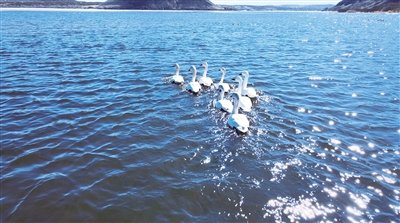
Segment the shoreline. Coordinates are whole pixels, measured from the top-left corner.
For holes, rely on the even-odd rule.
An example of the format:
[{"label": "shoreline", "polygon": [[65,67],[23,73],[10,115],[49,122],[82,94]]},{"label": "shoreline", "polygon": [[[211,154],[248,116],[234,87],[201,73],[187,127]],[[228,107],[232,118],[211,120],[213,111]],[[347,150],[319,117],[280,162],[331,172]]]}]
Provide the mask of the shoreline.
[{"label": "shoreline", "polygon": [[183,12],[202,12],[225,13],[266,13],[264,12],[277,13],[288,12],[292,13],[297,12],[320,13],[338,13],[334,11],[323,11],[303,10],[305,11],[297,10],[257,10],[253,11],[249,10],[157,10],[145,9],[147,10],[141,9],[106,9],[84,8],[0,8],[0,12],[3,11],[18,11],[47,12],[45,11],[52,12],[172,12],[176,13]]},{"label": "shoreline", "polygon": [[377,14],[399,14],[400,12],[387,11],[365,12],[354,11],[350,12],[327,11],[323,10],[322,11],[316,10],[164,10],[142,9],[116,9],[94,8],[70,8],[42,7],[44,8],[36,7],[0,7],[0,12],[7,11],[18,11],[47,12],[106,12],[176,12],[202,12],[235,13],[239,12],[242,13],[263,13],[267,12],[274,13],[279,13],[286,12],[293,13],[297,12],[316,13],[327,13],[350,14],[364,14],[368,13]]}]

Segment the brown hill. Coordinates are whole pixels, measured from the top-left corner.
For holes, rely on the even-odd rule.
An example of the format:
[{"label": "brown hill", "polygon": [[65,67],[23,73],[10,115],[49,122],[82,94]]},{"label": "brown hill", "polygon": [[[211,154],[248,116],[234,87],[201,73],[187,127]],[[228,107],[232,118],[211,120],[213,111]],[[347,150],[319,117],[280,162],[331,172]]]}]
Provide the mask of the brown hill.
[{"label": "brown hill", "polygon": [[333,7],[328,9],[329,10],[333,11],[346,12],[380,12],[378,11],[385,12],[400,12],[400,0],[342,0],[342,1],[337,4],[337,5]]}]

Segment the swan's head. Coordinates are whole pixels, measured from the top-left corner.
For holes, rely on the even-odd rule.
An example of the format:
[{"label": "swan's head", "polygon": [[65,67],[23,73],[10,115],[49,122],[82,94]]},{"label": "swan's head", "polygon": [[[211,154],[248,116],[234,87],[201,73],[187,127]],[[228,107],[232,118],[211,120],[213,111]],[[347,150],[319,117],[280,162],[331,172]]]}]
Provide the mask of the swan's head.
[{"label": "swan's head", "polygon": [[231,97],[233,101],[239,101],[240,97],[238,93],[234,93],[229,97]]},{"label": "swan's head", "polygon": [[224,89],[223,85],[219,85],[218,90],[220,92],[225,92]]},{"label": "swan's head", "polygon": [[180,67],[178,63],[177,62],[174,66],[177,68],[175,69],[180,69]]},{"label": "swan's head", "polygon": [[208,63],[206,62],[205,62],[200,65],[201,66],[205,68],[208,67]]},{"label": "swan's head", "polygon": [[249,76],[249,72],[247,71],[242,71],[244,72],[240,73],[240,76],[247,77]]},{"label": "swan's head", "polygon": [[189,70],[189,71],[196,72],[197,71],[195,66],[193,65],[192,65]]},{"label": "swan's head", "polygon": [[243,80],[243,78],[241,76],[241,74],[232,79],[234,81],[238,82],[242,82]]},{"label": "swan's head", "polygon": [[226,68],[222,67],[220,69],[221,74],[222,73],[226,73]]}]

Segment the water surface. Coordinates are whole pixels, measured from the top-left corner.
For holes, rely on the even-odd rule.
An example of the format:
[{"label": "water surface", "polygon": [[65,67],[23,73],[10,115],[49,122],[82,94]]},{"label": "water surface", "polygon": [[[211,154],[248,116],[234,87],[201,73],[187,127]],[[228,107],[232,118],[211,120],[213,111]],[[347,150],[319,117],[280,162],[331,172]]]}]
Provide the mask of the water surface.
[{"label": "water surface", "polygon": [[[400,135],[399,14],[348,14],[292,12],[97,12],[57,12],[1,11],[1,93],[0,97],[1,161],[1,222],[92,222],[96,221],[131,222],[224,222],[305,222],[399,222],[400,209],[399,156]],[[212,108],[210,102],[215,96],[213,91],[204,91],[198,96],[190,95],[181,87],[168,84],[168,78],[174,71],[173,64],[179,62],[186,80],[190,79],[189,67],[208,60],[211,78],[218,80],[220,66],[227,67],[229,80],[246,68],[250,73],[250,81],[261,95],[252,112],[247,114],[251,123],[250,134],[240,137],[226,125],[228,116]]]}]

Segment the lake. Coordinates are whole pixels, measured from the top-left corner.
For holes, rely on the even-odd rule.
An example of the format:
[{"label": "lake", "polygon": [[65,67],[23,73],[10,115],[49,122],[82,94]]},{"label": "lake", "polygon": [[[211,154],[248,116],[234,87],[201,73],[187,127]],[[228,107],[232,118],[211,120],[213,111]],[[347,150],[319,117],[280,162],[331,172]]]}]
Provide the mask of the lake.
[{"label": "lake", "polygon": [[[348,14],[313,12],[246,12],[72,11],[2,11],[1,16],[1,93],[0,97],[1,137],[1,222],[365,222],[398,222],[400,213],[400,92],[399,57],[400,39],[399,14]],[[259,95],[252,112],[246,113],[250,121],[249,134],[239,135],[227,126],[228,115],[214,109],[210,102],[217,96],[213,89],[204,89],[197,97],[185,91],[185,87],[171,84],[168,79],[175,71],[174,64],[179,63],[186,81],[191,79],[190,66],[196,65],[200,74],[204,71],[199,65],[206,60],[209,65],[209,76],[218,82],[220,67],[227,67],[227,83],[243,70],[249,70],[251,83]]]}]

